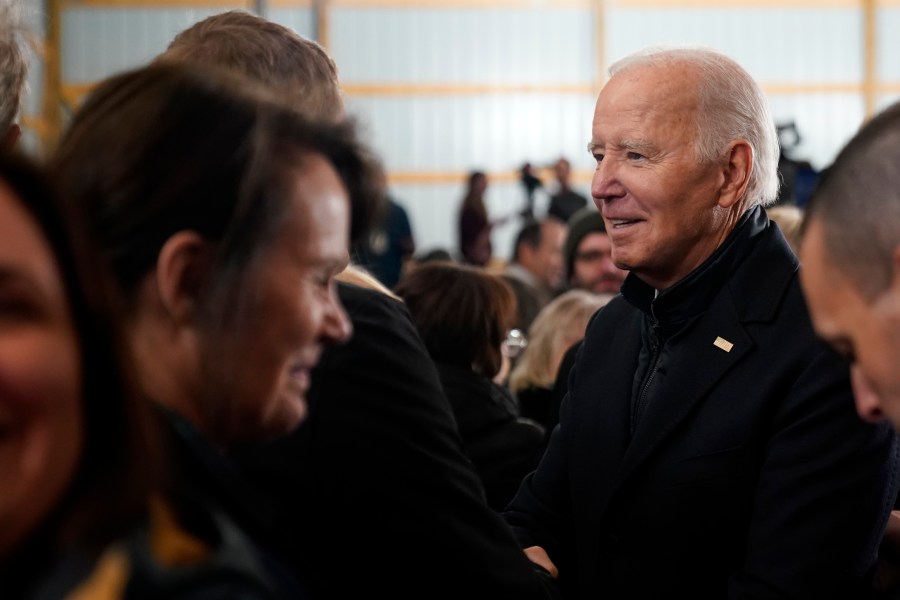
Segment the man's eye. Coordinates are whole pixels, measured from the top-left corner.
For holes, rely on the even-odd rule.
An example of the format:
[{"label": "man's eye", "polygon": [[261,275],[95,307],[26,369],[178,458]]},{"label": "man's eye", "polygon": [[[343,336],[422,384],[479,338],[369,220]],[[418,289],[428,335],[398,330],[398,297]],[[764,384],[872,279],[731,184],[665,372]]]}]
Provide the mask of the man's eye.
[{"label": "man's eye", "polygon": [[626,157],[630,160],[639,160],[644,158],[645,157],[641,154],[636,152],[628,152]]}]

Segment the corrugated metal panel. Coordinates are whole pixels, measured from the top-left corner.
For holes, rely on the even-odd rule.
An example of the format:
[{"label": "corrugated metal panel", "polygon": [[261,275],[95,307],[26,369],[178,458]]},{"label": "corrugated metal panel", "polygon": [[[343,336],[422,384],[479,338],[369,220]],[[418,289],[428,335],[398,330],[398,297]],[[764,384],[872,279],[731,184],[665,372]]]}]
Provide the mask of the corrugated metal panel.
[{"label": "corrugated metal panel", "polygon": [[568,156],[576,169],[591,168],[592,162],[585,149],[590,137],[590,126],[594,102],[593,96],[569,94],[497,94],[471,96],[351,97],[347,99],[350,113],[358,114],[371,129],[374,143],[391,170],[466,170],[474,168],[490,170],[508,170],[516,168],[524,162],[548,163],[563,155]]},{"label": "corrugated metal panel", "polygon": [[267,17],[271,20],[284,25],[292,29],[301,35],[309,39],[315,38],[314,12],[310,7],[290,8],[281,8],[272,6],[270,1],[270,7],[268,11]]},{"label": "corrugated metal panel", "polygon": [[[470,7],[459,8],[359,7],[335,6],[329,9],[327,38],[344,84],[404,85],[457,84],[589,86],[596,76],[595,16],[588,7]],[[589,137],[594,98],[592,93],[458,93],[451,88],[444,94],[418,92],[349,96],[348,105],[370,128],[370,135],[390,171],[464,173],[471,169],[509,172],[526,161],[545,166],[562,154],[571,159],[576,170],[589,171],[593,164],[583,149]],[[809,6],[749,8],[694,7],[677,9],[648,6],[625,8],[609,3],[605,26],[605,57],[611,61],[645,45],[691,43],[715,47],[734,57],[764,84],[824,84],[854,86],[862,83],[864,43],[861,10],[851,6],[821,7]],[[70,82],[92,81],[145,62],[164,49],[175,33],[222,8],[68,8],[63,14],[63,78]],[[778,121],[796,120],[804,141],[796,153],[819,167],[826,165],[863,120],[864,108],[860,92],[786,94],[784,88],[770,98]],[[421,247],[438,244],[455,248],[455,212],[464,184],[398,184],[395,194],[408,208]],[[900,83],[900,43],[893,34],[900,28],[900,9],[894,6],[879,9],[879,76],[888,83]],[[315,33],[314,11],[308,6],[291,7],[270,2],[269,17],[311,38]],[[520,208],[522,194],[518,184],[497,182],[489,190],[491,212],[500,215]],[[495,250],[506,257],[515,226],[495,232]],[[35,68],[32,87],[41,85]],[[884,93],[883,103],[898,96]]]},{"label": "corrugated metal panel", "polygon": [[223,8],[209,7],[194,9],[98,8],[74,8],[63,11],[62,44],[62,76],[66,82],[89,82],[104,78],[116,72],[142,65],[163,51],[176,34],[196,22],[210,15],[222,12]]},{"label": "corrugated metal panel", "polygon": [[334,8],[330,14],[331,30],[330,39],[331,49],[346,83],[458,82],[471,83],[591,83],[594,71],[592,12],[581,9],[398,9],[392,8],[346,9]]},{"label": "corrugated metal panel", "polygon": [[607,24],[607,56],[613,61],[647,45],[696,44],[712,47],[727,54],[738,61],[758,80],[776,82],[859,82],[863,75],[861,10],[841,8],[720,9],[702,8],[660,9],[649,8],[637,10],[615,9],[609,12]]},{"label": "corrugated metal panel", "polygon": [[900,83],[900,35],[896,35],[900,29],[900,8],[896,7],[883,8],[878,11],[877,28],[877,56],[878,74],[881,79],[890,81],[894,83]]},{"label": "corrugated metal panel", "polygon": [[820,169],[830,164],[840,149],[858,129],[865,116],[865,108],[861,96],[853,94],[806,94],[794,96],[776,96],[771,98],[772,109],[776,122],[795,121],[803,142],[796,149],[795,158],[809,160],[815,167]]}]

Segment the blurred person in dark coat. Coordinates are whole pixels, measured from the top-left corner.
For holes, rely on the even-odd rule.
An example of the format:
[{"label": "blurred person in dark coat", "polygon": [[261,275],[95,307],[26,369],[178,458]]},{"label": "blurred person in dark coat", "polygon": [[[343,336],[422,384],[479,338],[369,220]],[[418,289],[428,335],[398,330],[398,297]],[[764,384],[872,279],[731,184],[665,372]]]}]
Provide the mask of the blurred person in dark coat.
[{"label": "blurred person in dark coat", "polygon": [[[396,598],[454,598],[473,593],[501,597],[542,598],[553,591],[522,554],[503,519],[485,503],[484,488],[463,450],[454,419],[434,367],[404,305],[387,294],[340,282],[336,290],[355,331],[347,343],[325,349],[312,375],[308,398],[309,412],[305,424],[286,437],[266,445],[246,445],[232,455],[261,493],[276,503],[272,519],[285,537],[291,539],[290,564],[299,570],[314,573],[316,590],[326,597],[363,597],[377,590]],[[160,59],[231,68],[285,95],[300,111],[322,121],[336,121],[345,117],[335,64],[320,46],[275,23],[242,11],[213,15],[179,34]],[[363,230],[368,214],[360,212],[351,218],[355,229]]]},{"label": "blurred person in dark coat", "polygon": [[510,339],[515,317],[515,295],[500,276],[486,273],[473,267],[448,263],[430,263],[417,268],[405,276],[395,291],[407,305],[430,356],[436,364],[442,387],[451,405],[466,454],[472,461],[485,487],[488,502],[495,510],[502,510],[512,497],[523,477],[535,467],[543,447],[544,428],[532,420],[521,418],[518,406],[507,388],[497,382],[505,379],[511,360],[520,348],[515,335]]}]

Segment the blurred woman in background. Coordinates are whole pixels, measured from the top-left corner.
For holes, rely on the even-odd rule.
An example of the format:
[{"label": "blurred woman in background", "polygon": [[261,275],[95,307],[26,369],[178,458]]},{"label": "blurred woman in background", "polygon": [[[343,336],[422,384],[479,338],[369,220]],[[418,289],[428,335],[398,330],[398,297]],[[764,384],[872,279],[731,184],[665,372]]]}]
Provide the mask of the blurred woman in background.
[{"label": "blurred woman in background", "polygon": [[459,211],[459,248],[462,261],[471,265],[483,267],[489,263],[492,257],[492,248],[491,235],[493,226],[488,217],[488,213],[484,198],[488,185],[488,179],[485,173],[477,170],[469,174],[466,192],[461,203]]},{"label": "blurred woman in background", "polygon": [[517,405],[508,391],[493,380],[509,366],[506,347],[515,348],[517,344],[506,344],[516,312],[515,296],[509,286],[499,277],[469,266],[436,262],[421,265],[406,275],[394,291],[406,302],[428,351],[436,364],[444,391],[453,408],[464,448],[484,483],[489,504],[496,510],[503,509],[517,489],[521,479],[535,467],[541,455],[544,431],[537,423],[520,417]]}]

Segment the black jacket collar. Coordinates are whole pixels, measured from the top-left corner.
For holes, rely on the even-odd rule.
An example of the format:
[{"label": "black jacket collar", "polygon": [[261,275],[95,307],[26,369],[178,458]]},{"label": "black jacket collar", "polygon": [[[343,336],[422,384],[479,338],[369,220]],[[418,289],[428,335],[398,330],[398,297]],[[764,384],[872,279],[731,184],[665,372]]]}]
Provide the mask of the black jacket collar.
[{"label": "black jacket collar", "polygon": [[714,297],[738,267],[751,252],[761,234],[766,230],[769,222],[764,209],[757,205],[748,209],[722,245],[704,262],[676,284],[657,295],[655,289],[630,272],[622,286],[622,293],[627,301],[646,314],[658,325],[665,336],[671,335],[687,322],[703,313]]}]

